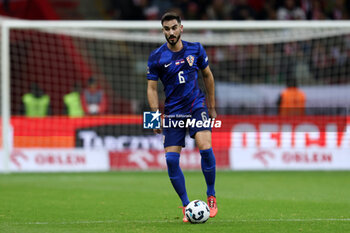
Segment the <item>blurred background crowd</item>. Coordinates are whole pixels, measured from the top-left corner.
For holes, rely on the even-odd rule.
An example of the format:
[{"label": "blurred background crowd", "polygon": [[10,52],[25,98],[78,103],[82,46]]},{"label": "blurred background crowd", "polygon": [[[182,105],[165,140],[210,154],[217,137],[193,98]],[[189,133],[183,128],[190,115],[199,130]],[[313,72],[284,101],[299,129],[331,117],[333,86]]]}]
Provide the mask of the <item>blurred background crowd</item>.
[{"label": "blurred background crowd", "polygon": [[[207,0],[174,0],[170,1],[158,0],[44,0],[2,0],[2,6],[0,10],[2,14],[19,18],[35,19],[92,20],[159,20],[163,13],[170,10],[177,12],[185,20],[345,20],[349,18],[350,6],[350,0]],[[301,80],[301,84],[312,84],[316,83],[331,84],[349,82],[350,73],[348,69],[350,62],[350,36],[340,36],[329,39],[308,40],[303,42],[279,43],[259,45],[227,46],[211,48],[207,48],[210,55],[213,68],[219,70],[226,70],[227,74],[220,72],[217,78],[223,80],[250,83],[280,83],[285,81],[286,76],[296,76]],[[44,8],[41,15],[37,9],[33,9],[34,5]],[[49,4],[54,13],[50,12],[43,4]]]},{"label": "blurred background crowd", "polygon": [[172,1],[152,0],[122,0],[120,1],[105,1],[105,7],[101,8],[101,12],[105,18],[120,19],[158,19],[166,11],[170,9],[179,13],[185,20],[276,20],[287,20],[308,19],[312,20],[335,19],[347,19],[349,15],[350,2],[346,0],[258,0],[176,0]]},{"label": "blurred background crowd", "polygon": [[[163,13],[170,10],[175,11],[179,14],[186,20],[296,20],[300,19],[315,20],[323,20],[328,19],[337,20],[349,18],[350,0],[174,0],[170,1],[158,0],[47,0],[52,5],[59,15],[61,19],[102,19],[125,20],[155,20],[159,19]],[[24,2],[28,5],[41,0],[2,0],[5,12],[9,15],[18,16],[19,12],[14,9],[11,9],[11,5],[18,2]],[[29,12],[22,12],[27,14]]]}]

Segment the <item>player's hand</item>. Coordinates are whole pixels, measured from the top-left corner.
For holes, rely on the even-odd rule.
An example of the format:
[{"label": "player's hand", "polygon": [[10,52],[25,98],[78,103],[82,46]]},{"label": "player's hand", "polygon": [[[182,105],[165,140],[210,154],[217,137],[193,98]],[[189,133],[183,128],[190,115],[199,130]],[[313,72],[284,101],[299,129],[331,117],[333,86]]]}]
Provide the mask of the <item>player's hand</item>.
[{"label": "player's hand", "polygon": [[209,117],[212,118],[216,118],[217,116],[217,114],[215,108],[211,108],[207,111],[209,112]]},{"label": "player's hand", "polygon": [[154,133],[157,134],[161,134],[162,132],[163,118],[161,118],[160,123],[160,128],[156,129],[153,129]]},{"label": "player's hand", "polygon": [[154,133],[159,134],[163,133],[162,132],[162,128],[158,128],[160,129],[153,129]]}]

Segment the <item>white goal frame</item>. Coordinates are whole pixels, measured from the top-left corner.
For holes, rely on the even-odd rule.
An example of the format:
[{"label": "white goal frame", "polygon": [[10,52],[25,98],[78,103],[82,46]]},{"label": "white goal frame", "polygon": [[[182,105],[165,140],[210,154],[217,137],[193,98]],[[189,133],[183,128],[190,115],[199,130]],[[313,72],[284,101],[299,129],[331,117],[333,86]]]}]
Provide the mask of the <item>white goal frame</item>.
[{"label": "white goal frame", "polygon": [[[3,163],[3,167],[2,171],[9,174],[9,164],[11,149],[11,141],[10,136],[11,132],[10,117],[11,117],[10,110],[11,109],[10,88],[10,29],[39,29],[44,30],[50,28],[59,28],[100,29],[116,29],[139,30],[160,30],[161,26],[159,21],[40,21],[33,21],[6,19],[1,21],[0,20],[1,30],[1,85],[2,127]],[[324,21],[183,21],[185,30],[226,30],[265,29],[278,29],[317,28],[350,28],[350,21],[340,20],[342,21],[331,21],[328,20]]]}]

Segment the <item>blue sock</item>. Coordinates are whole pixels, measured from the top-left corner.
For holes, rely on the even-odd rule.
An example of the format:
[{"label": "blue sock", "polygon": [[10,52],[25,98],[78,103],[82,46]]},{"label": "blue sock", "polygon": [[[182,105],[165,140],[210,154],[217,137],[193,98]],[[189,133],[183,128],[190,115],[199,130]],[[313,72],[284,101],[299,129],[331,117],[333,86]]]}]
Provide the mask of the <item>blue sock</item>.
[{"label": "blue sock", "polygon": [[204,175],[207,186],[207,196],[215,196],[215,190],[214,185],[215,187],[216,167],[216,162],[214,154],[212,148],[204,150],[200,150],[201,158],[201,165],[202,171]]},{"label": "blue sock", "polygon": [[168,174],[172,184],[175,190],[180,198],[182,202],[183,206],[187,206],[189,204],[189,200],[187,194],[185,184],[185,179],[182,171],[180,167],[179,162],[180,154],[175,152],[167,152],[166,155],[166,159],[168,170]]}]

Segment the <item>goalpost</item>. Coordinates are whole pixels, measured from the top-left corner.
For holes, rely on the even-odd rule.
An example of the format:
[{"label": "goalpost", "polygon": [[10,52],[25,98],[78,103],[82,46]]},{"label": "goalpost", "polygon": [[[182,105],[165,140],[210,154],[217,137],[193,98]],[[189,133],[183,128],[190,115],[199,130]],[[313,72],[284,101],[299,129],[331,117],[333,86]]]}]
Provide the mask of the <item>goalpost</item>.
[{"label": "goalpost", "polygon": [[[111,146],[107,150],[118,150],[119,140],[123,136],[131,134],[143,135],[143,132],[123,124],[140,124],[139,116],[143,110],[147,110],[146,93],[146,73],[147,59],[150,52],[165,42],[159,21],[40,21],[2,20],[1,25],[1,84],[2,164],[2,172],[10,172],[10,155],[13,148],[90,148]],[[350,62],[350,21],[246,21],[242,22],[226,21],[183,21],[184,29],[183,39],[201,42],[207,51],[212,69],[217,82],[217,97],[220,114],[236,114],[243,109],[258,108],[263,104],[265,108],[273,107],[277,96],[283,86],[286,79],[294,75],[309,94],[311,107],[334,107],[345,108],[350,106],[346,99],[349,95],[350,75],[347,66]],[[82,117],[67,117],[63,97],[78,84],[81,94],[91,78],[106,92],[108,109],[97,116],[93,112]],[[44,116],[24,117],[23,95],[30,90],[33,83],[39,89],[50,96],[49,111]],[[119,128],[103,137],[97,133],[89,135],[78,131],[83,127],[91,127],[108,126],[116,123]],[[142,141],[136,148],[149,149],[155,146],[151,139],[138,138]],[[123,142],[122,147],[132,148],[133,141]],[[260,114],[259,110],[253,110],[252,114]],[[111,140],[109,134],[116,135]]]}]

